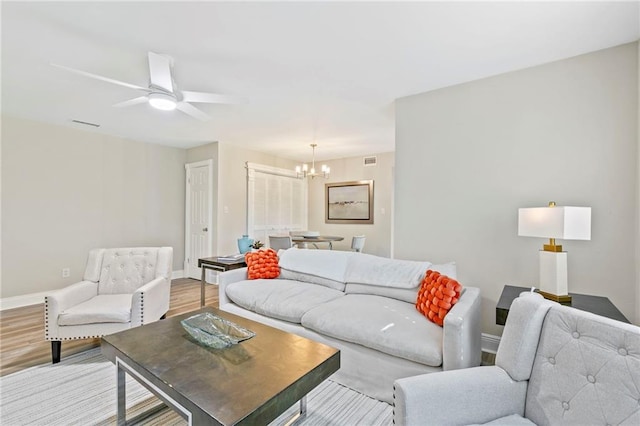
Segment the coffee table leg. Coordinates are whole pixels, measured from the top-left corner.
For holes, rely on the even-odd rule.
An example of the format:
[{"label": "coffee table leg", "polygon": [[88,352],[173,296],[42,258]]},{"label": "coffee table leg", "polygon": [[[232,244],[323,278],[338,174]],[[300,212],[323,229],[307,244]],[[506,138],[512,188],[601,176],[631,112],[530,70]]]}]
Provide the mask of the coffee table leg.
[{"label": "coffee table leg", "polygon": [[125,384],[126,386],[125,370],[118,365],[117,370],[117,426],[126,426],[126,391]]},{"label": "coffee table leg", "polygon": [[203,307],[205,306],[205,278],[206,270],[204,266],[205,265],[201,266],[201,298],[200,302],[201,302],[200,306]]},{"label": "coffee table leg", "polygon": [[285,423],[285,426],[291,426],[299,424],[302,421],[306,418],[307,410],[307,397],[305,394],[300,400],[300,409],[298,413],[297,413]]}]

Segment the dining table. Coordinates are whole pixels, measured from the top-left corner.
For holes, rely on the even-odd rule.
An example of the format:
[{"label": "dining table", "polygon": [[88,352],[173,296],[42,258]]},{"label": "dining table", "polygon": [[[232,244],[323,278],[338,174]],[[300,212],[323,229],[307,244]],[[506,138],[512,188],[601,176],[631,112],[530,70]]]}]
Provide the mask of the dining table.
[{"label": "dining table", "polygon": [[317,243],[328,243],[330,251],[333,247],[333,242],[338,241],[343,241],[345,237],[335,236],[329,236],[319,235],[317,236],[292,236],[292,242],[296,243],[300,248],[306,248],[306,244],[313,244],[318,249]]}]

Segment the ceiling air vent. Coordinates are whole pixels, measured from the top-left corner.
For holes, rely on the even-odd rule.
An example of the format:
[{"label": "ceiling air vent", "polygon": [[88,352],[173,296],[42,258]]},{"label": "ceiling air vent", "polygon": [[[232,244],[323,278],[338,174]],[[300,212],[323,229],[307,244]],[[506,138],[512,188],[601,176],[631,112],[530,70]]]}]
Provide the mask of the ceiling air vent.
[{"label": "ceiling air vent", "polygon": [[363,165],[366,166],[376,166],[377,164],[377,157],[375,156],[371,156],[369,157],[364,157],[363,160]]},{"label": "ceiling air vent", "polygon": [[95,127],[100,127],[100,124],[99,124],[88,122],[72,119],[71,121],[74,123]]}]

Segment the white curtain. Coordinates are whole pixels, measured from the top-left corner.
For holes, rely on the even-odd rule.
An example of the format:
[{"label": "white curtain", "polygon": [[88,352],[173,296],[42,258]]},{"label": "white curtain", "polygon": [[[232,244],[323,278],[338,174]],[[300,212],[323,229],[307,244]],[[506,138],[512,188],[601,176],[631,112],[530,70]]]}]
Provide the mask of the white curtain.
[{"label": "white curtain", "polygon": [[291,231],[306,230],[307,226],[307,181],[298,178],[293,170],[282,169],[253,163],[247,163],[247,232],[250,237],[260,241],[267,245],[269,235],[276,235],[287,234]]}]

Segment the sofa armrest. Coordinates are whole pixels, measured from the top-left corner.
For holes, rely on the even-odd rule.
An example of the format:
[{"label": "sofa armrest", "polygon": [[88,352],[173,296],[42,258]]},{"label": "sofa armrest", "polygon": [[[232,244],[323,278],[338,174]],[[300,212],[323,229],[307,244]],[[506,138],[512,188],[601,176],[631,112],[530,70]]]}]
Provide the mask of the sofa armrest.
[{"label": "sofa armrest", "polygon": [[524,415],[524,411],[527,385],[526,381],[516,382],[503,370],[495,365],[465,369],[439,372],[404,378],[396,380],[394,384],[394,425],[416,425],[423,424],[446,425],[463,425],[483,423],[512,414]]},{"label": "sofa armrest", "polygon": [[218,275],[219,305],[220,307],[231,302],[226,295],[226,286],[232,283],[245,280],[247,279],[247,268],[245,267],[222,272]]},{"label": "sofa armrest", "polygon": [[156,321],[169,310],[170,296],[170,281],[163,277],[158,277],[137,289],[132,296],[131,319],[131,328]]},{"label": "sofa armrest", "polygon": [[480,289],[472,287],[466,287],[458,302],[453,307],[445,317],[443,327],[443,370],[451,370],[478,366],[481,362],[481,304]]},{"label": "sofa armrest", "polygon": [[58,340],[58,317],[61,312],[71,307],[91,299],[97,295],[98,291],[98,283],[90,281],[82,281],[50,293],[45,296],[45,340]]}]

